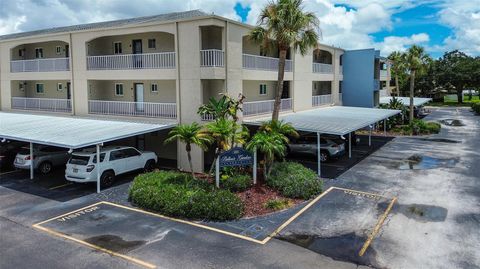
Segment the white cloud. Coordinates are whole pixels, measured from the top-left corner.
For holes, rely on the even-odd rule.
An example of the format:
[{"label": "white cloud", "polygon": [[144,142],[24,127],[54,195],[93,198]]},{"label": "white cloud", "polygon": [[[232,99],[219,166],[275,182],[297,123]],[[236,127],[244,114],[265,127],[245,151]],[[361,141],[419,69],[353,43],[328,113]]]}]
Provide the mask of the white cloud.
[{"label": "white cloud", "polygon": [[[413,0],[391,0],[387,1],[373,0],[305,0],[305,9],[316,13],[320,20],[322,33],[322,43],[338,46],[348,49],[353,49],[373,47],[380,49],[384,55],[394,50],[404,50],[412,44],[422,44],[430,51],[440,51],[458,48],[474,55],[480,55],[480,14],[479,5],[475,1],[455,0],[425,0],[420,2]],[[266,4],[268,0],[186,0],[182,1],[160,0],[139,0],[135,1],[127,0],[28,0],[6,1],[0,0],[0,34],[32,30],[51,27],[109,20],[114,19],[159,14],[169,12],[199,9],[236,20],[240,19],[233,9],[236,3],[240,2],[243,6],[250,6],[251,10],[247,19],[248,23],[255,24],[261,8]],[[375,41],[371,34],[380,31],[392,31],[399,19],[393,20],[392,15],[406,9],[425,3],[435,4],[441,8],[439,15],[441,23],[451,27],[453,34],[445,39],[444,43],[437,46],[427,47],[430,36],[426,33],[413,33],[409,36],[386,36],[382,41]]]}]

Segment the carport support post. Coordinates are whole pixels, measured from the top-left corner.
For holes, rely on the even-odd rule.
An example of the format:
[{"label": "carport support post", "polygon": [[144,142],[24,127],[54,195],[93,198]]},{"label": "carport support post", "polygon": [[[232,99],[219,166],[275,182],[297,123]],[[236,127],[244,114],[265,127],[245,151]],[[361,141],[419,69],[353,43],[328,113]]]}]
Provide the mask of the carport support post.
[{"label": "carport support post", "polygon": [[221,158],[217,157],[215,167],[215,177],[216,187],[219,188],[220,174],[220,163],[219,159]]},{"label": "carport support post", "polygon": [[349,134],[349,158],[351,158],[351,150],[352,152],[351,147],[352,143],[351,142],[351,131]]},{"label": "carport support post", "polygon": [[368,145],[371,146],[371,142],[372,130],[372,125],[370,125],[369,128],[370,129],[369,132],[369,136]]},{"label": "carport support post", "polygon": [[387,125],[387,119],[384,119],[384,136],[386,136],[386,132],[387,128],[386,123]]},{"label": "carport support post", "polygon": [[34,166],[33,162],[34,162],[33,144],[34,143],[30,142],[30,161],[31,159],[30,164],[30,179],[33,180],[34,178]]},{"label": "carport support post", "polygon": [[317,133],[317,173],[320,178],[321,176],[321,150],[320,137],[321,135],[318,131]]},{"label": "carport support post", "polygon": [[101,189],[100,191],[100,146],[98,143],[96,146],[96,153],[97,167],[96,171],[97,175],[97,193],[100,193]]},{"label": "carport support post", "polygon": [[256,148],[255,148],[253,156],[253,184],[256,185],[257,183],[257,152]]}]

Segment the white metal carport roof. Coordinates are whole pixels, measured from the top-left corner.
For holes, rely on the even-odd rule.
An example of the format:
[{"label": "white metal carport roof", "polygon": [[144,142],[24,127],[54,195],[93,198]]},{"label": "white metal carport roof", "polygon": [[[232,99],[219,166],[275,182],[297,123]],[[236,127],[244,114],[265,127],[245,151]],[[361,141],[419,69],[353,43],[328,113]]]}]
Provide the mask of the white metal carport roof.
[{"label": "white metal carport roof", "polygon": [[[279,119],[289,123],[297,130],[325,134],[340,135],[344,135],[363,128],[400,113],[400,110],[395,110],[367,108],[340,106],[333,106],[280,115]],[[244,123],[252,125],[260,125],[271,118],[270,116],[266,116],[258,118],[244,119]]]},{"label": "white metal carport roof", "polygon": [[[414,97],[414,106],[419,107],[417,106],[421,106],[433,100],[431,99],[433,98],[428,98]],[[410,105],[410,98],[408,97],[394,97],[399,100],[403,105],[408,106]],[[380,104],[389,104],[393,97],[389,96],[385,96],[387,97],[380,97]]]},{"label": "white metal carport roof", "polygon": [[0,138],[9,139],[67,148],[74,149],[86,147],[125,138],[170,128],[177,124],[174,122],[167,122],[159,124],[130,122],[122,121],[89,119],[64,116],[51,116],[0,112]]}]

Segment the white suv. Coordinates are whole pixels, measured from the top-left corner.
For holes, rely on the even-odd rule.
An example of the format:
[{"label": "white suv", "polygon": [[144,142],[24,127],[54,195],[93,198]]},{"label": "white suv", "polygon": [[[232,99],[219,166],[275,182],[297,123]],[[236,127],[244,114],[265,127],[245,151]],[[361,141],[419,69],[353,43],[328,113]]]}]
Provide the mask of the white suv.
[{"label": "white suv", "polygon": [[[155,153],[151,152],[141,152],[132,147],[118,146],[109,146],[101,149],[100,154],[100,160],[101,164],[100,169],[100,182],[103,187],[111,186],[114,182],[115,176],[133,171],[143,169],[147,171],[153,170],[158,159]],[[82,183],[89,182],[96,182],[97,178],[97,165],[96,148],[89,148],[77,152],[73,152],[66,166],[65,177],[69,181]]]}]

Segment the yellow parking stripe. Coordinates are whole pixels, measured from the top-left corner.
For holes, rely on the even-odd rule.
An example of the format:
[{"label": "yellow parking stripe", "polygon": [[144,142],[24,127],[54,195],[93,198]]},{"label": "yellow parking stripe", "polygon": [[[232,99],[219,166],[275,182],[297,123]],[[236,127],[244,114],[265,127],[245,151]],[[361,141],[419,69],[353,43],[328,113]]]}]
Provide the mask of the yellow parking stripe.
[{"label": "yellow parking stripe", "polygon": [[376,235],[379,231],[385,220],[392,208],[397,199],[395,196],[392,200],[384,213],[379,219],[374,229],[370,235],[369,236],[367,240],[364,244],[362,248],[359,252],[359,256],[363,256],[365,252],[373,240]]},{"label": "yellow parking stripe", "polygon": [[49,188],[49,190],[52,190],[60,188],[71,185],[74,183],[70,182],[68,183],[67,183],[57,186]]},{"label": "yellow parking stripe", "polygon": [[152,269],[156,268],[156,265],[125,255],[100,247],[79,239],[60,233],[44,227],[40,226],[36,224],[32,226],[35,228],[56,236],[73,241],[77,243],[81,244],[96,250],[104,252],[113,256],[115,256],[126,260],[141,266]]}]

